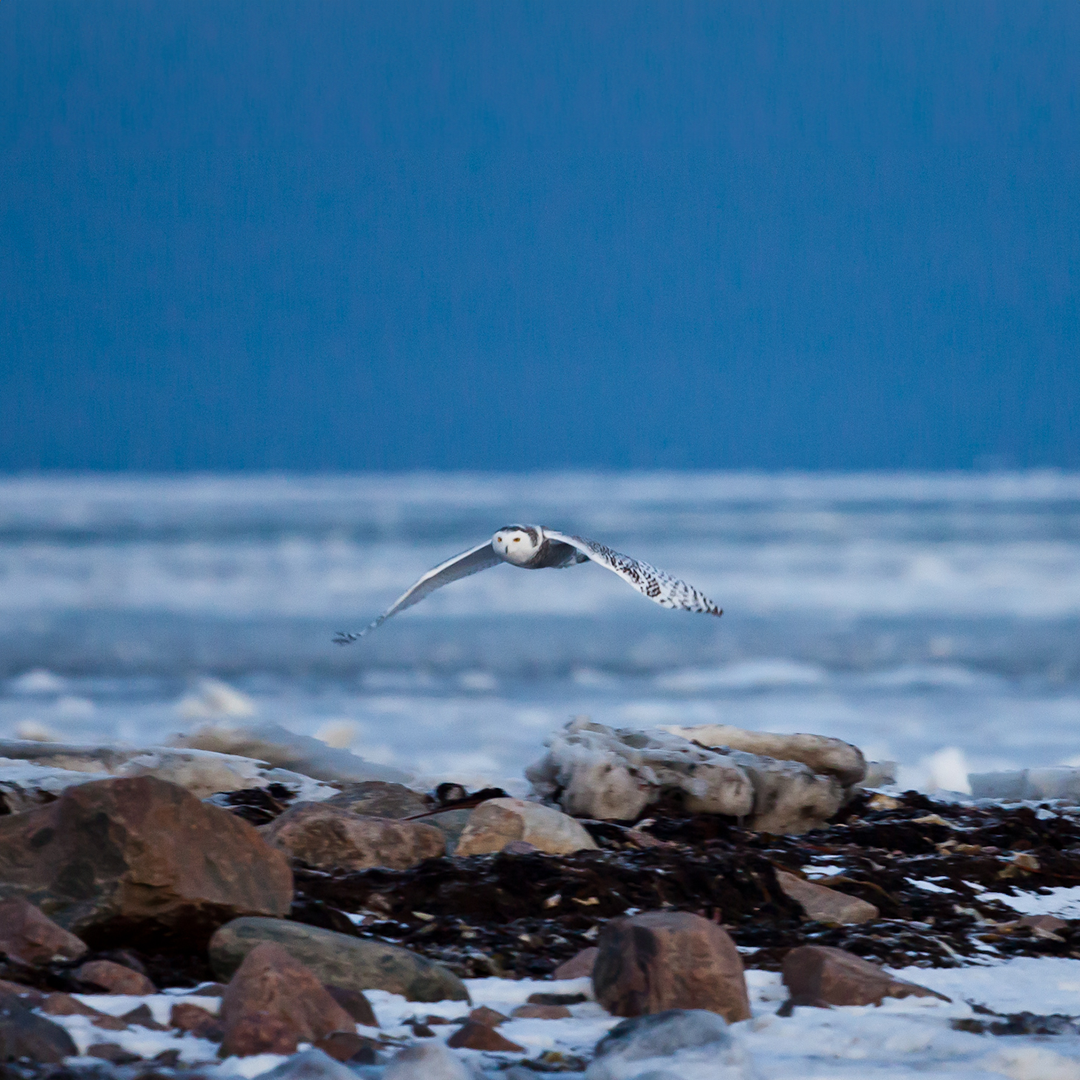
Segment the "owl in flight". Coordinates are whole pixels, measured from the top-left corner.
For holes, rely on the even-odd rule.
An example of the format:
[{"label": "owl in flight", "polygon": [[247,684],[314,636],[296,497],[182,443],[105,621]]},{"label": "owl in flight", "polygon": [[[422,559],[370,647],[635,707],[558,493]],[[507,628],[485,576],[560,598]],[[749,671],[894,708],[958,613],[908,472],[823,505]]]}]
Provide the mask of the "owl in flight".
[{"label": "owl in flight", "polygon": [[500,530],[489,540],[456,556],[427,572],[388,609],[366,628],[356,633],[339,633],[334,640],[341,645],[349,644],[380,625],[391,616],[413,605],[438,588],[503,562],[525,569],[563,568],[591,560],[614,572],[648,598],[665,607],[719,616],[722,610],[692,586],[648,564],[619,553],[595,541],[532,525],[510,525]]}]

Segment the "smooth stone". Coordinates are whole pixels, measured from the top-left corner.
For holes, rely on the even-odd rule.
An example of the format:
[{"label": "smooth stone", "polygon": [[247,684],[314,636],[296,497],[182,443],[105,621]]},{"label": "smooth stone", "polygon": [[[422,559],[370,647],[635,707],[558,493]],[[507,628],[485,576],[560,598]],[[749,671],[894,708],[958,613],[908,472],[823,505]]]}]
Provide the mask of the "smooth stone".
[{"label": "smooth stone", "polygon": [[783,959],[782,970],[783,983],[788,989],[793,1005],[879,1005],[885,997],[932,996],[945,1001],[951,1000],[925,987],[889,975],[879,966],[838,948],[825,946],[802,946],[790,949]]},{"label": "smooth stone", "polygon": [[93,933],[98,940],[122,934],[129,941],[133,932],[182,932],[198,949],[214,927],[238,915],[284,915],[289,911],[293,892],[292,874],[284,854],[268,846],[251,825],[227,811],[203,803],[182,788],[151,776],[96,781],[65,789],[57,801],[23,813],[0,817],[0,894],[25,896],[58,924],[83,938]]},{"label": "smooth stone", "polygon": [[346,1011],[331,997],[315,974],[278,945],[263,942],[249,952],[229,982],[221,1002],[222,1056],[247,1056],[263,1053],[292,1053],[300,1042],[313,1043],[337,1031],[355,1031],[355,1023]]},{"label": "smooth stone", "polygon": [[334,999],[352,1018],[358,1025],[376,1028],[379,1026],[371,1005],[366,996],[361,992],[326,984],[325,988]]},{"label": "smooth stone", "polygon": [[553,978],[557,980],[565,980],[591,976],[599,950],[595,945],[582,950],[573,957],[556,967],[553,973]]},{"label": "smooth stone", "polygon": [[564,1005],[550,1005],[526,1003],[513,1009],[512,1014],[513,1018],[542,1019],[561,1019],[568,1018],[573,1015],[568,1007]]},{"label": "smooth stone", "polygon": [[786,871],[776,870],[777,881],[783,893],[801,906],[808,919],[822,922],[838,924],[860,924],[876,920],[880,914],[879,909],[874,905],[857,897],[853,897],[814,882],[807,881]]},{"label": "smooth stone", "polygon": [[261,1080],[357,1080],[355,1073],[319,1048],[312,1048],[301,1052],[292,1054],[287,1060],[269,1071],[258,1074]]},{"label": "smooth stone", "polygon": [[456,854],[456,847],[473,811],[471,808],[457,808],[427,815],[422,819],[424,823],[433,826],[443,832],[445,839],[447,856]]},{"label": "smooth stone", "polygon": [[497,798],[486,801],[473,810],[455,850],[455,856],[486,854],[501,851],[511,842],[522,841],[540,851],[550,854],[568,854],[582,850],[597,850],[596,843],[582,825],[567,815],[544,805],[513,798]]},{"label": "smooth stone", "polygon": [[631,1017],[675,1009],[710,1010],[733,1022],[749,1018],[750,1010],[742,961],[732,939],[721,927],[703,917],[686,912],[662,911],[609,920],[600,933],[598,955],[592,976],[596,1000],[613,1015]]},{"label": "smooth stone", "polygon": [[170,1012],[170,1026],[177,1029],[211,1041],[218,1042],[222,1040],[224,1033],[220,1019],[207,1010],[188,1002],[172,1004]]},{"label": "smooth stone", "polygon": [[141,996],[157,993],[157,989],[149,978],[138,972],[119,964],[106,960],[96,960],[83,964],[72,973],[79,982],[113,994]]},{"label": "smooth stone", "polygon": [[468,992],[460,979],[445,967],[400,947],[285,920],[252,917],[236,919],[220,928],[211,939],[209,949],[210,966],[219,977],[228,979],[255,945],[268,941],[278,944],[313,971],[323,983],[349,990],[359,991],[379,989],[399,994],[413,1001],[468,1000]]},{"label": "smooth stone", "polygon": [[25,966],[40,966],[55,960],[77,960],[88,951],[85,943],[50,919],[22,896],[0,902],[0,953]]},{"label": "smooth stone", "polygon": [[381,1080],[478,1080],[478,1073],[460,1058],[450,1052],[445,1045],[439,1042],[426,1042],[421,1044],[406,1047],[397,1054],[385,1069]]},{"label": "smooth stone", "polygon": [[97,1058],[115,1065],[127,1065],[142,1060],[139,1054],[126,1050],[117,1043],[99,1043],[90,1045],[87,1049],[86,1056]]},{"label": "smooth stone", "polygon": [[445,852],[445,836],[439,829],[426,824],[372,816],[359,816],[346,809],[323,802],[295,804],[259,831],[269,844],[287,853],[290,858],[319,869],[351,872],[379,867],[401,870],[410,868],[427,859],[441,857]]},{"label": "smooth stone", "polygon": [[401,819],[425,813],[432,808],[424,795],[401,784],[382,781],[365,781],[342,784],[340,793],[326,800],[326,804],[347,810],[354,814],[384,818]]},{"label": "smooth stone", "polygon": [[41,1011],[47,1015],[64,1016],[79,1015],[88,1017],[93,1025],[104,1030],[123,1030],[128,1026],[126,1020],[99,1011],[68,994],[59,991],[48,995],[40,1005]]},{"label": "smooth stone", "polygon": [[486,1006],[480,1006],[470,1011],[467,1018],[468,1020],[486,1025],[493,1028],[506,1021],[510,1018],[509,1017],[497,1011]]},{"label": "smooth stone", "polygon": [[775,759],[739,751],[730,751],[727,757],[741,767],[750,778],[754,794],[752,813],[746,823],[751,830],[779,835],[797,835],[822,826],[840,809],[845,799],[845,789],[835,777],[815,773],[801,762]]},{"label": "smooth stone", "polygon": [[77,1047],[66,1030],[62,1026],[34,1013],[16,996],[0,994],[0,1063],[26,1058],[35,1063],[57,1063],[78,1053]]},{"label": "smooth stone", "polygon": [[463,1048],[493,1052],[522,1052],[524,1048],[506,1038],[492,1027],[467,1019],[447,1040],[446,1045],[452,1048]]},{"label": "smooth stone", "polygon": [[729,725],[710,724],[684,727],[666,725],[663,730],[708,747],[736,750],[780,760],[796,761],[808,766],[814,773],[834,776],[844,787],[850,787],[865,780],[867,764],[863,754],[856,746],[835,738],[809,734],[788,734],[752,731]]},{"label": "smooth stone", "polygon": [[724,1020],[711,1011],[674,1009],[622,1021],[597,1043],[594,1059],[585,1074],[586,1080],[642,1080],[646,1077],[675,1077],[679,1080],[749,1080],[751,1074],[748,1057],[742,1047],[732,1036]]}]

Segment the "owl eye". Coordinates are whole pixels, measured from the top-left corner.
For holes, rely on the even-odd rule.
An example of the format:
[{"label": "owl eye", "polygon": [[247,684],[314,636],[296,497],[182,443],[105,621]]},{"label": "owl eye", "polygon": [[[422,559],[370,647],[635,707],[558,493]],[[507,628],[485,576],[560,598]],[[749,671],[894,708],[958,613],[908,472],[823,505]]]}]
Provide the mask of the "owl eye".
[{"label": "owl eye", "polygon": [[521,538],[519,537],[515,537],[513,542],[517,543],[520,542]]}]

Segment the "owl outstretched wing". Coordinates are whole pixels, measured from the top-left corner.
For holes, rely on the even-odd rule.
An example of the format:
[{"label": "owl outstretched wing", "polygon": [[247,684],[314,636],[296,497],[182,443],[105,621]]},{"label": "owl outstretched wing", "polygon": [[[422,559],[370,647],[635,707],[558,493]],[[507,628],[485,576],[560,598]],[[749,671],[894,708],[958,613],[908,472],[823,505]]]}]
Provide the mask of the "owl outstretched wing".
[{"label": "owl outstretched wing", "polygon": [[355,641],[380,625],[393,615],[417,603],[426,596],[442,586],[474,574],[502,562],[492,545],[490,540],[447,560],[426,573],[388,609],[368,626],[357,632],[339,632],[333,640],[341,646]]},{"label": "owl outstretched wing", "polygon": [[545,529],[545,535],[551,539],[572,546],[592,561],[614,572],[648,598],[664,607],[720,616],[723,610],[692,586],[646,563],[620,553],[598,542],[581,537],[563,534]]}]

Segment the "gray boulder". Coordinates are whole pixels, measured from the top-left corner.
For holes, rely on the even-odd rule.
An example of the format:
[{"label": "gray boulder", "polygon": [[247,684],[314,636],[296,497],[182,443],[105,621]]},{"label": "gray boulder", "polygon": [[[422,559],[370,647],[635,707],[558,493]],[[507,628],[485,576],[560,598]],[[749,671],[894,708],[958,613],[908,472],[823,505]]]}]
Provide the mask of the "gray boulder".
[{"label": "gray boulder", "polygon": [[747,1054],[741,1045],[732,1035],[723,1019],[715,1013],[703,1010],[669,1010],[621,1021],[596,1045],[594,1058],[585,1075],[585,1080],[657,1080],[672,1077],[682,1080],[748,1080],[752,1075]]},{"label": "gray boulder", "polygon": [[356,1080],[356,1074],[343,1064],[335,1060],[321,1050],[313,1048],[294,1054],[272,1070],[260,1074],[261,1080]]},{"label": "gray boulder", "polygon": [[456,1056],[442,1042],[428,1042],[404,1048],[397,1054],[384,1071],[382,1080],[478,1080],[478,1073],[464,1061]]},{"label": "gray boulder", "polygon": [[469,1000],[468,993],[460,979],[445,967],[400,947],[289,921],[258,917],[237,918],[219,928],[210,940],[209,959],[215,974],[223,980],[229,979],[250,951],[263,942],[274,942],[316,974],[324,984],[346,990],[361,991],[379,989],[399,994],[413,1001]]}]

